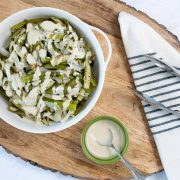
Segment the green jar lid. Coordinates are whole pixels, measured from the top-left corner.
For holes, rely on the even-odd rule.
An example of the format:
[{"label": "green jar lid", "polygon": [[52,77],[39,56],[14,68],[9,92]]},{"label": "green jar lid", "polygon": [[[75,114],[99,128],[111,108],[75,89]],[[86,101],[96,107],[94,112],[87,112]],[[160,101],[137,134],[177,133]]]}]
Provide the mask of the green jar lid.
[{"label": "green jar lid", "polygon": [[119,156],[116,155],[109,158],[108,159],[96,157],[95,156],[91,154],[86,145],[86,140],[85,142],[86,136],[87,131],[91,125],[98,121],[103,120],[107,120],[112,121],[117,124],[124,134],[124,141],[121,148],[120,153],[123,155],[127,150],[129,142],[128,134],[126,129],[124,125],[117,119],[115,117],[109,116],[99,116],[92,120],[85,126],[81,135],[81,144],[83,151],[87,157],[87,158],[96,163],[104,165],[109,164],[113,164],[119,160]]}]

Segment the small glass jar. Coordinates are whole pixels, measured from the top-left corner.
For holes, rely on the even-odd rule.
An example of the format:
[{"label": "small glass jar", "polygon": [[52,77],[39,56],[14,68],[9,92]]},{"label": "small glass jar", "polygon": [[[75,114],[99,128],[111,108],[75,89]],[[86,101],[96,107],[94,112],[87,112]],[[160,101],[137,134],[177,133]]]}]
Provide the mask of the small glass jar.
[{"label": "small glass jar", "polygon": [[117,119],[115,117],[109,116],[99,116],[92,120],[87,124],[83,130],[81,137],[81,144],[83,151],[87,157],[87,158],[96,163],[104,165],[108,164],[112,164],[118,161],[120,156],[114,155],[108,158],[101,158],[97,157],[91,153],[87,146],[86,137],[87,132],[88,130],[91,126],[92,125],[98,121],[106,120],[111,121],[116,124],[123,134],[123,144],[121,145],[120,152],[123,155],[127,150],[129,142],[128,134],[126,129],[122,123]]}]

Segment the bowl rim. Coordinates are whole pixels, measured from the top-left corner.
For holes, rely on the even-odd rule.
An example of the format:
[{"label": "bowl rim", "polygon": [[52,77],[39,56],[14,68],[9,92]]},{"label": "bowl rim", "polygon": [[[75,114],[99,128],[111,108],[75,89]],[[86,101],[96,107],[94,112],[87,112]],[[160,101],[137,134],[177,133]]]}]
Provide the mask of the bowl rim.
[{"label": "bowl rim", "polygon": [[98,52],[99,59],[97,59],[99,64],[99,68],[98,69],[99,73],[98,76],[99,78],[98,85],[93,93],[93,95],[89,102],[88,102],[86,106],[79,114],[65,122],[59,122],[56,124],[52,126],[43,126],[42,124],[41,128],[38,124],[36,128],[29,127],[31,126],[21,125],[19,124],[14,121],[13,118],[7,118],[6,115],[1,113],[0,116],[4,121],[16,128],[27,132],[43,134],[46,133],[50,133],[59,131],[67,128],[72,126],[77,123],[85,117],[90,111],[94,106],[98,99],[101,93],[103,87],[105,76],[105,66],[103,53],[100,45],[96,37],[86,23],[85,23],[76,16],[66,11],[60,9],[48,7],[31,7],[33,8],[28,8],[17,12],[11,15],[6,18],[0,23],[0,27],[12,20],[16,17],[23,16],[24,13],[37,13],[37,18],[39,12],[44,12],[48,17],[48,12],[55,13],[53,14],[58,13],[54,16],[57,16],[57,14],[62,17],[62,16],[66,16],[66,20],[68,16],[68,22],[70,18],[72,20],[71,21],[75,22],[76,26],[84,35],[86,31],[87,32],[86,37],[88,37],[88,39],[91,39],[91,43],[96,49],[96,55]]},{"label": "bowl rim", "polygon": [[120,152],[123,156],[125,154],[128,148],[129,144],[129,138],[127,130],[122,122],[117,118],[113,116],[105,115],[101,116],[98,116],[95,118],[89,121],[84,128],[82,133],[81,136],[81,146],[84,153],[88,159],[98,164],[105,165],[113,164],[117,162],[120,159],[119,156],[116,155],[110,158],[99,158],[91,154],[88,149],[86,145],[86,135],[87,131],[91,125],[98,121],[104,120],[108,120],[112,121],[118,125],[123,131],[124,136],[125,140],[123,144],[123,146],[120,150]]}]

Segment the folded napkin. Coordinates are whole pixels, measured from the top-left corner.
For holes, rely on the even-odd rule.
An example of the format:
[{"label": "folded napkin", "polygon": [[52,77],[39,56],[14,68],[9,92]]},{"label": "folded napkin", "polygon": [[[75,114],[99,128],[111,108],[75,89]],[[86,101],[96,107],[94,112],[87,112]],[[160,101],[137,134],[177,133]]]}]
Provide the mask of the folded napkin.
[{"label": "folded napkin", "polygon": [[[126,52],[134,81],[137,90],[150,96],[159,101],[166,106],[174,110],[180,109],[180,78],[174,76],[168,73],[162,69],[156,66],[146,58],[142,56],[145,54],[148,54],[161,59],[163,61],[167,62],[172,65],[180,69],[180,54],[165,40],[147,24],[127,13],[121,12],[119,15],[119,19],[121,33]],[[159,109],[153,107],[146,103],[142,101],[145,113],[157,147],[164,169],[169,180],[180,180],[180,117]]]}]

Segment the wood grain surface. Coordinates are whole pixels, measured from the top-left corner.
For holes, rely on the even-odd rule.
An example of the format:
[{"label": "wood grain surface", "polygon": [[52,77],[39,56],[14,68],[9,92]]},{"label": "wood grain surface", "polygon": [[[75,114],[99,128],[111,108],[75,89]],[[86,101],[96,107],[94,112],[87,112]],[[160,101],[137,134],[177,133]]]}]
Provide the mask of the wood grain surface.
[{"label": "wood grain surface", "polygon": [[[106,79],[102,93],[96,105],[88,115],[81,121],[72,127],[57,133],[38,135],[24,132],[16,129],[7,124],[2,119],[0,122],[0,144],[14,154],[23,158],[23,159],[30,160],[45,168],[47,168],[60,171],[64,173],[73,175],[77,177],[96,179],[112,179],[129,178],[132,176],[125,167],[119,162],[113,165],[109,165],[103,166],[95,164],[88,160],[83,153],[80,144],[80,138],[83,127],[89,120],[99,115],[112,115],[117,117],[124,123],[128,130],[129,134],[130,142],[128,150],[125,156],[134,166],[145,174],[150,174],[162,170],[162,166],[151,134],[146,121],[142,107],[139,100],[130,92],[127,86],[133,86],[133,82],[122,42],[120,35],[118,21],[118,12],[125,11],[130,13],[149,24],[177,49],[180,49],[179,43],[175,37],[154,21],[149,18],[145,14],[141,13],[119,1],[107,0],[75,0],[42,0],[0,0],[0,20],[1,20],[18,11],[27,8],[37,6],[49,6],[65,10],[75,15],[85,22],[98,27],[105,31],[108,35],[111,41],[113,49],[113,53],[106,75]],[[97,35],[101,45],[105,50],[105,43],[101,37]]]}]

